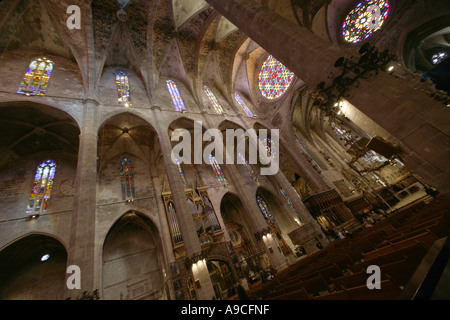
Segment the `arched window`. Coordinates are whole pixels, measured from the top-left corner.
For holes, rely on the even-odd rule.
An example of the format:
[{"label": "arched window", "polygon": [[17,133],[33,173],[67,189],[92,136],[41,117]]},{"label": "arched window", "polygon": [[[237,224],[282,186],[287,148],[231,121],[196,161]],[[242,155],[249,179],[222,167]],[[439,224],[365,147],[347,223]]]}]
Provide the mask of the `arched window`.
[{"label": "arched window", "polygon": [[262,95],[266,98],[272,100],[277,98],[283,95],[287,90],[292,82],[294,75],[295,74],[288,69],[280,62],[270,55],[266,60],[262,66],[259,75],[259,88]]},{"label": "arched window", "polygon": [[271,138],[267,138],[263,140],[262,143],[264,146],[266,150],[268,156],[275,157],[277,151],[276,148],[275,144],[273,143],[272,142]]},{"label": "arched window", "polygon": [[285,191],[281,188],[280,187],[280,192],[284,197],[291,208],[298,218],[300,223],[302,222],[302,220],[296,211],[293,205],[293,204],[288,196]]},{"label": "arched window", "polygon": [[235,92],[235,98],[238,103],[243,109],[246,114],[250,117],[255,117],[255,116],[252,111],[248,108],[246,104],[237,92]]},{"label": "arched window", "polygon": [[449,56],[447,52],[443,51],[437,53],[432,56],[432,63],[435,65],[437,65],[443,61]]},{"label": "arched window", "polygon": [[210,163],[215,174],[219,182],[224,186],[228,186],[228,183],[226,179],[225,178],[224,174],[221,169],[221,168],[216,159],[214,156],[210,155],[209,158]]},{"label": "arched window", "polygon": [[124,105],[126,107],[130,107],[131,105],[131,99],[129,81],[127,74],[121,71],[118,71],[116,75],[116,82],[118,93],[118,101],[120,105]]},{"label": "arched window", "polygon": [[213,106],[215,110],[218,114],[223,115],[224,113],[224,111],[222,107],[213,93],[207,86],[204,86],[204,90],[208,98]]},{"label": "arched window", "polygon": [[46,212],[52,189],[56,168],[56,163],[52,160],[46,160],[39,165],[36,172],[32,190],[26,212],[28,214],[38,214]]},{"label": "arched window", "polygon": [[247,160],[243,154],[239,153],[238,155],[242,162],[246,168],[250,176],[254,181],[258,181],[258,180],[254,171],[250,164],[249,164]]},{"label": "arched window", "polygon": [[123,200],[133,200],[135,197],[135,193],[134,178],[133,169],[132,165],[131,160],[125,157],[121,159],[120,164],[121,189],[122,193]]},{"label": "arched window", "polygon": [[187,189],[189,188],[187,182],[182,168],[180,163],[178,159],[175,158],[175,159],[178,169],[179,172],[184,185],[184,188]]},{"label": "arched window", "polygon": [[257,194],[256,198],[258,205],[262,213],[267,221],[272,224],[276,225],[276,222],[265,200],[262,196],[258,195]]},{"label": "arched window", "polygon": [[381,28],[382,25],[388,16],[391,8],[390,4],[388,0],[363,0],[358,3],[348,14],[342,26],[342,36],[346,42],[355,43],[368,39],[376,31]]},{"label": "arched window", "polygon": [[175,82],[171,80],[167,80],[167,86],[172,99],[173,103],[175,107],[176,111],[182,112],[186,112],[186,108],[184,103],[182,99],[177,86]]},{"label": "arched window", "polygon": [[345,129],[341,124],[333,122],[330,122],[330,125],[333,131],[339,138],[339,140],[343,141],[344,145],[347,146],[347,145],[356,143],[360,138],[358,135],[356,135],[350,130]]},{"label": "arched window", "polygon": [[18,89],[17,93],[21,94],[30,95],[44,95],[48,86],[48,83],[53,69],[54,63],[50,60],[44,57],[45,58],[39,58],[31,62],[25,75]]}]

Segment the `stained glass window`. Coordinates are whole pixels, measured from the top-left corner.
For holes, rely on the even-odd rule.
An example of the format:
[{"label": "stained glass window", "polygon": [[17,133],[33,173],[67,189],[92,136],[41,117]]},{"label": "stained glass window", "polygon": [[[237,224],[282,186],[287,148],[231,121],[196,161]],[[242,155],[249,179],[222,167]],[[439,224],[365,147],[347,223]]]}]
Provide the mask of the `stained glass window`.
[{"label": "stained glass window", "polygon": [[237,92],[235,92],[235,98],[236,100],[243,109],[246,114],[250,117],[255,117],[255,116],[252,111],[251,111],[243,100]]},{"label": "stained glass window", "polygon": [[209,158],[210,163],[212,167],[219,182],[224,186],[228,186],[228,183],[226,179],[225,178],[224,174],[221,169],[221,168],[216,159],[214,156],[210,155]]},{"label": "stained glass window", "polygon": [[120,164],[121,189],[122,193],[123,200],[131,200],[135,198],[135,193],[134,178],[133,169],[132,165],[131,160],[125,157],[121,159]]},{"label": "stained glass window", "polygon": [[284,197],[291,208],[297,216],[300,222],[302,222],[302,220],[296,211],[293,205],[293,204],[288,196],[285,191],[281,188],[280,187],[280,192]]},{"label": "stained glass window", "polygon": [[360,139],[358,135],[356,135],[350,130],[346,130],[341,124],[333,122],[330,123],[330,124],[333,131],[339,138],[339,140],[343,141],[346,146],[350,144],[354,144],[356,142]]},{"label": "stained glass window", "polygon": [[56,168],[56,163],[52,160],[46,160],[38,166],[35,176],[32,190],[26,212],[28,214],[38,214],[46,212],[52,189]]},{"label": "stained glass window", "polygon": [[45,58],[39,58],[31,62],[17,92],[17,93],[21,94],[30,95],[44,95],[48,86],[48,83],[53,69],[54,63],[50,60],[44,57]]},{"label": "stained glass window", "polygon": [[434,54],[432,57],[432,62],[435,66],[436,65],[440,63],[448,57],[448,56],[447,52],[441,52]]},{"label": "stained glass window", "polygon": [[204,90],[208,98],[213,106],[215,110],[218,114],[223,115],[224,113],[224,111],[222,107],[213,93],[207,86],[204,86]]},{"label": "stained glass window", "polygon": [[268,156],[276,157],[275,156],[277,151],[276,150],[275,144],[273,143],[272,142],[270,138],[265,138],[267,139],[262,140],[262,144],[263,144],[266,150]]},{"label": "stained glass window", "polygon": [[176,110],[180,112],[186,112],[186,108],[184,103],[182,99],[177,86],[175,82],[171,80],[167,80],[167,86]]},{"label": "stained glass window", "polygon": [[388,16],[391,8],[390,4],[388,0],[363,0],[356,5],[348,14],[342,26],[342,35],[345,41],[355,43],[368,39],[374,32],[381,28],[382,25]]},{"label": "stained glass window", "polygon": [[175,158],[175,159],[178,169],[179,172],[184,185],[184,188],[187,189],[189,188],[184,174],[183,170],[181,166],[181,164],[178,159]]},{"label": "stained glass window", "polygon": [[276,225],[276,222],[265,200],[262,196],[258,195],[257,194],[256,198],[258,205],[265,218],[268,222]]},{"label": "stained glass window", "polygon": [[249,164],[247,160],[243,154],[239,153],[238,155],[242,162],[245,166],[250,176],[254,181],[258,181],[258,180],[254,171],[250,164]]},{"label": "stained glass window", "polygon": [[121,71],[116,74],[116,82],[118,93],[118,101],[120,105],[125,105],[123,106],[127,107],[131,106],[131,99],[129,81],[127,74]]},{"label": "stained glass window", "polygon": [[272,56],[269,56],[263,64],[259,74],[259,88],[263,96],[268,99],[275,99],[281,96],[286,92],[293,80],[294,74],[281,63]]}]

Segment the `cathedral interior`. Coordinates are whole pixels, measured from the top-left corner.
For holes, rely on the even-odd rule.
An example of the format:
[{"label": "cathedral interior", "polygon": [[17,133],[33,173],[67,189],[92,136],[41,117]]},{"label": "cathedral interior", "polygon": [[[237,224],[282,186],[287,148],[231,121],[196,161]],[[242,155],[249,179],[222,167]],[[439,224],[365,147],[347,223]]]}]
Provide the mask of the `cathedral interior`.
[{"label": "cathedral interior", "polygon": [[[238,300],[240,286],[254,300],[323,300],[449,298],[450,272],[449,253],[450,209],[450,2],[446,0],[1,0],[0,5],[0,300],[54,300],[79,299],[126,300]],[[214,142],[225,144],[227,132],[244,132],[234,138],[248,148],[230,155],[234,163],[222,161],[216,149],[197,163],[184,153],[174,157],[179,131],[194,135],[197,128],[202,134],[216,128]],[[261,174],[268,165],[260,159],[253,161],[249,146],[253,140],[279,166],[274,174]],[[368,265],[381,267],[380,290],[370,290],[366,285]],[[200,145],[192,139],[192,158],[207,151],[210,141],[203,136]],[[437,280],[430,286],[431,269]]]}]

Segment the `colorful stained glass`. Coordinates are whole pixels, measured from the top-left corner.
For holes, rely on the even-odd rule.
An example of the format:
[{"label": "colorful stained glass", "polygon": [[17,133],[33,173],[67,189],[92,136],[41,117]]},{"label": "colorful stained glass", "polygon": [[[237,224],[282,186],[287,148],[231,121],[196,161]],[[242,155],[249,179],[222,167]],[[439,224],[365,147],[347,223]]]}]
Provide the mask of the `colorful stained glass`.
[{"label": "colorful stained glass", "polygon": [[351,130],[346,130],[341,124],[333,122],[331,122],[330,125],[334,133],[338,136],[340,140],[344,142],[344,145],[352,144],[358,141],[359,140],[359,136],[353,134]]},{"label": "colorful stained glass", "polygon": [[246,114],[250,117],[255,117],[255,116],[252,111],[251,111],[243,100],[237,92],[235,92],[235,98],[236,100],[243,109]]},{"label": "colorful stained glass", "polygon": [[210,163],[212,167],[219,182],[224,186],[228,186],[228,183],[226,179],[225,178],[224,174],[221,169],[221,168],[216,159],[214,156],[210,155],[209,158]]},{"label": "colorful stained glass", "polygon": [[448,56],[447,52],[441,52],[434,54],[432,57],[432,62],[435,66],[436,65],[440,63],[445,60]]},{"label": "colorful stained glass", "polygon": [[258,180],[254,171],[250,164],[249,164],[247,160],[243,154],[239,153],[238,155],[242,162],[245,166],[250,176],[254,181],[258,181]]},{"label": "colorful stained glass", "polygon": [[266,220],[271,224],[277,225],[276,224],[276,222],[265,200],[262,196],[258,195],[257,194],[256,198],[258,205]]},{"label": "colorful stained glass", "polygon": [[35,176],[32,190],[26,212],[28,214],[38,214],[46,212],[52,189],[53,185],[53,181],[56,169],[56,163],[51,160],[46,160],[38,166]]},{"label": "colorful stained glass", "polygon": [[54,63],[50,60],[46,58],[39,58],[31,62],[17,92],[17,93],[21,94],[30,95],[44,95],[48,86],[48,83],[53,69]]},{"label": "colorful stained glass", "polygon": [[121,187],[123,200],[131,200],[135,198],[135,193],[134,178],[133,169],[132,165],[131,160],[125,157],[121,159],[120,163],[120,167]]},{"label": "colorful stained glass", "polygon": [[263,64],[259,74],[259,88],[262,95],[266,98],[271,100],[277,98],[281,96],[286,92],[293,80],[294,74],[281,63],[272,56],[269,56]]},{"label": "colorful stained glass", "polygon": [[367,39],[376,31],[381,28],[382,25],[388,16],[391,8],[388,0],[363,0],[356,5],[348,14],[342,26],[342,36],[346,42],[357,43]]},{"label": "colorful stained glass", "polygon": [[189,188],[184,174],[183,170],[181,166],[181,164],[178,159],[175,158],[175,159],[178,169],[179,172],[184,185],[184,188],[187,189]]},{"label": "colorful stained glass", "polygon": [[297,216],[300,222],[302,222],[302,220],[296,211],[293,205],[293,204],[288,196],[285,191],[281,188],[280,187],[280,192],[284,197],[291,208]]},{"label": "colorful stained glass", "polygon": [[118,93],[118,101],[120,105],[124,105],[126,107],[130,107],[131,105],[131,99],[129,81],[127,74],[121,71],[116,74],[116,82]]},{"label": "colorful stained glass", "polygon": [[186,108],[184,103],[182,99],[177,86],[175,82],[171,80],[167,80],[167,86],[172,99],[173,103],[175,107],[176,111],[182,112],[186,112]]},{"label": "colorful stained glass", "polygon": [[204,90],[208,98],[213,106],[215,110],[218,114],[223,115],[224,113],[224,111],[222,107],[213,93],[207,86],[204,86]]},{"label": "colorful stained glass", "polygon": [[273,144],[270,138],[265,138],[267,139],[262,140],[262,144],[263,144],[266,150],[267,154],[267,156],[275,157],[276,153],[276,148],[274,142]]}]

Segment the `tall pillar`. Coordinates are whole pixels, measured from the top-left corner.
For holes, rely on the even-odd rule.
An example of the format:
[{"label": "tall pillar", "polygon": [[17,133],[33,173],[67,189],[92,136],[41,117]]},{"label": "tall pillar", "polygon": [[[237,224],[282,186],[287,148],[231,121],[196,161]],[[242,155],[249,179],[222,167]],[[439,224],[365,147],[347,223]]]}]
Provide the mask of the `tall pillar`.
[{"label": "tall pillar", "polygon": [[330,189],[330,188],[318,172],[314,169],[312,165],[307,159],[302,151],[300,150],[299,145],[297,138],[291,128],[282,131],[282,137],[280,137],[280,142],[284,145],[289,146],[289,148],[284,148],[294,161],[298,165],[307,181],[308,181],[312,184],[312,188],[317,192],[325,191]]},{"label": "tall pillar", "polygon": [[[450,141],[448,126],[450,119],[450,109],[433,99],[427,92],[415,89],[416,83],[406,79],[400,80],[383,71],[377,75],[366,79],[359,79],[358,88],[352,88],[346,100],[390,134],[391,143],[397,144],[401,149],[402,160],[409,168],[421,176],[428,184],[437,188],[446,195],[450,195],[450,187],[448,183],[450,168],[447,163]],[[267,51],[278,59],[314,90],[321,81],[326,81],[330,72],[339,73],[334,66],[337,59],[343,56],[355,55],[356,52],[345,49],[331,43],[301,26],[262,6],[259,1],[230,0],[205,0],[216,10]]]},{"label": "tall pillar", "polygon": [[[158,215],[160,223],[160,232],[161,240],[164,252],[165,266],[165,279],[171,280],[171,273],[169,267],[171,263],[175,262],[175,256],[173,251],[172,242],[169,225],[168,224],[166,215],[164,205],[161,199],[162,190],[161,189],[161,184],[156,166],[152,164],[150,171],[153,187],[155,191],[155,200],[157,207]],[[171,281],[169,281],[170,294],[174,298],[174,289]]]},{"label": "tall pillar", "polygon": [[160,107],[154,106],[152,110],[155,122],[158,126],[158,131],[161,150],[173,199],[175,206],[177,216],[179,220],[181,233],[183,238],[183,242],[187,258],[196,260],[191,269],[195,282],[200,285],[195,285],[198,300],[209,300],[215,295],[214,291],[208,270],[202,261],[204,259],[200,259],[198,263],[196,257],[200,257],[202,250],[194,224],[191,211],[188,205],[183,182],[180,176],[177,165],[171,161],[171,156],[172,146],[167,132],[162,129],[160,123],[164,123]]},{"label": "tall pillar", "polygon": [[[83,119],[81,123],[81,132],[79,138],[79,146],[77,168],[72,216],[68,252],[68,266],[74,265],[80,267],[80,276],[81,288],[69,290],[66,286],[67,292],[67,297],[75,298],[81,295],[82,292],[87,291],[91,292],[97,289],[97,282],[94,275],[98,274],[95,269],[95,251],[96,200],[97,178],[97,115],[98,103],[93,100],[85,100],[83,103]],[[66,278],[72,275],[67,273]]]},{"label": "tall pillar", "polygon": [[272,177],[276,182],[285,192],[297,213],[302,221],[302,225],[289,234],[294,244],[298,244],[301,243],[306,252],[310,254],[318,250],[317,243],[319,242],[324,248],[329,242],[326,236],[325,236],[318,223],[312,216],[306,207],[298,194],[281,171],[279,171]]},{"label": "tall pillar", "polygon": [[[284,190],[302,221],[302,225],[288,234],[294,244],[301,244],[308,254],[312,253],[318,250],[317,243],[320,242],[322,246],[327,245],[328,241],[321,229],[319,224],[314,219],[293,187],[279,168],[276,173],[268,177],[275,180],[277,185]],[[265,148],[261,141],[254,131],[250,130],[246,130],[249,134],[249,140],[258,143],[258,150],[265,150]],[[279,166],[279,162],[275,165]]]},{"label": "tall pillar", "polygon": [[256,198],[248,193],[247,189],[234,164],[230,165],[224,165],[226,172],[235,188],[238,192],[245,210],[248,214],[248,219],[245,220],[249,222],[252,231],[257,238],[257,243],[266,253],[271,263],[272,267],[278,271],[287,267],[287,263],[286,258],[282,252],[279,245],[272,235],[261,237],[269,233],[269,227],[256,202]]}]

